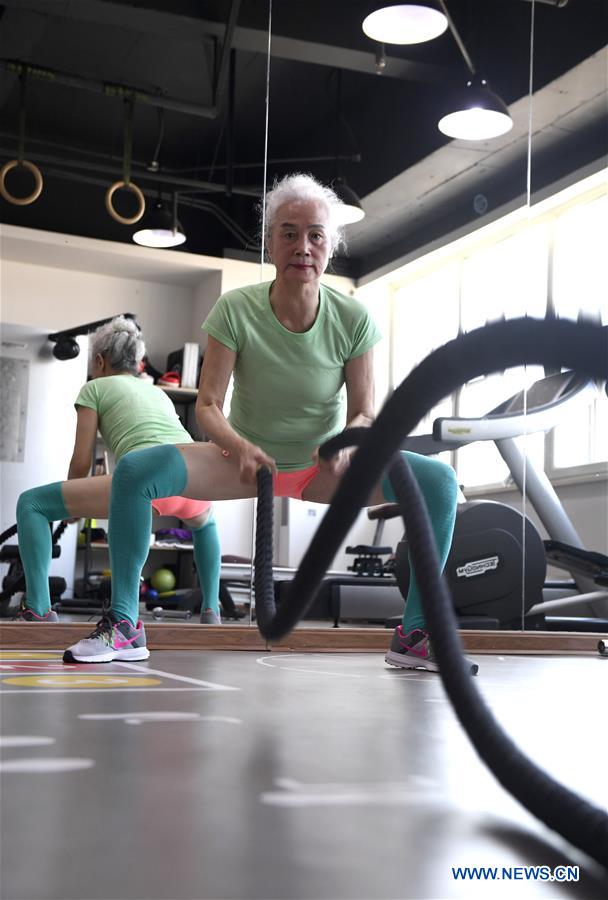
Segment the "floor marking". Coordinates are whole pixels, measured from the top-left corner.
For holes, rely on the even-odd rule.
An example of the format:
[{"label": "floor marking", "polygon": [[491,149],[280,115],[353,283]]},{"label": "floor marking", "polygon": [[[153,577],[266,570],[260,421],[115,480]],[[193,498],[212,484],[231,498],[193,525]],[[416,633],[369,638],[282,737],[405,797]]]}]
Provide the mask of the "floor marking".
[{"label": "floor marking", "polygon": [[241,688],[223,685],[186,676],[179,675],[143,666],[134,663],[120,662],[121,665],[134,671],[161,676],[168,679],[196,685],[202,687],[207,690],[226,691],[240,691]]},{"label": "floor marking", "polygon": [[[270,668],[274,668],[288,671],[303,672],[322,675],[330,675],[340,677],[348,677],[363,678],[367,676],[361,674],[318,670],[292,666],[278,666],[272,665],[266,660],[272,660],[295,659],[295,654],[280,656],[276,655],[259,658],[255,660],[256,663]],[[328,658],[326,654],[323,654],[324,661]]]},{"label": "floor marking", "polygon": [[[144,692],[148,693],[163,692],[202,692],[205,688],[155,687],[129,687],[125,688],[86,688],[78,689],[78,694],[91,693],[120,693],[122,692],[127,693]],[[34,688],[14,688],[16,689],[3,690],[0,692],[2,696],[10,694],[18,694],[25,695],[41,693],[48,694],[75,693],[68,688],[44,688],[40,689]]]},{"label": "floor marking", "polygon": [[[2,695],[17,693],[66,693],[76,690],[80,693],[86,692],[111,691],[115,692],[160,691],[184,692],[195,691],[240,691],[241,688],[229,686],[159,670],[129,662],[116,660],[108,664],[60,665],[61,674],[14,675],[10,677],[7,673],[0,672],[0,691]],[[161,679],[192,685],[196,687],[154,687],[162,684]],[[108,671],[101,673],[99,668],[109,666],[115,667]],[[18,689],[6,689],[4,685],[18,685]]]},{"label": "floor marking", "polygon": [[142,685],[150,686],[162,684],[158,678],[146,678],[141,676],[93,674],[87,675],[80,672],[76,673],[45,675],[19,675],[12,677],[6,677],[2,680],[2,684],[22,685],[45,688],[66,687],[70,690],[79,689],[83,687],[97,686],[102,689],[108,688],[127,687],[137,684],[138,687]]},{"label": "floor marking", "polygon": [[30,774],[41,773],[51,773],[66,772],[87,769],[95,766],[95,761],[91,759],[79,758],[61,758],[45,758],[17,759],[4,761],[0,762],[0,773],[6,774],[15,773],[26,773]]},{"label": "floor marking", "polygon": [[27,660],[50,659],[62,659],[62,651],[48,651],[50,650],[38,651],[29,650],[25,651],[5,650],[0,650],[0,660]]},{"label": "floor marking", "polygon": [[197,713],[191,713],[167,711],[159,711],[157,712],[138,712],[119,714],[82,714],[78,716],[79,719],[101,721],[121,720],[130,725],[140,725],[149,722],[180,722],[184,721],[211,722],[222,722],[232,724],[242,724],[242,719],[225,716],[201,715]]},{"label": "floor marking", "polygon": [[47,745],[55,743],[55,738],[42,736],[26,735],[18,735],[14,736],[8,735],[2,735],[0,738],[0,748],[29,747]]},{"label": "floor marking", "polygon": [[346,783],[304,784],[288,778],[276,778],[274,782],[276,790],[262,793],[259,798],[261,803],[273,806],[299,808],[318,806],[368,806],[372,805],[391,806],[402,806],[421,805],[440,801],[443,797],[441,790],[414,788],[407,782],[363,783],[358,784]]},{"label": "floor marking", "polygon": [[0,663],[0,676],[6,672],[33,671],[43,672],[52,669],[56,669],[64,672],[75,668],[75,664],[65,664],[60,661],[51,660],[29,661],[17,660],[19,661],[6,662]]}]

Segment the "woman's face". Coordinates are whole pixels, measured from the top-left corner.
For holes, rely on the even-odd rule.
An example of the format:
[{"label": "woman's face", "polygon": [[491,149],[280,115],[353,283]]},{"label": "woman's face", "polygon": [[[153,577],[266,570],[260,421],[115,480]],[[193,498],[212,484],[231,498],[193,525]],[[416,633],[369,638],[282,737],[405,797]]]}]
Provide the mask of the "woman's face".
[{"label": "woman's face", "polygon": [[312,200],[296,200],[285,203],[277,209],[273,226],[267,245],[269,258],[276,268],[277,280],[292,283],[308,283],[318,281],[326,268],[330,257],[331,243],[329,215],[324,203]]}]

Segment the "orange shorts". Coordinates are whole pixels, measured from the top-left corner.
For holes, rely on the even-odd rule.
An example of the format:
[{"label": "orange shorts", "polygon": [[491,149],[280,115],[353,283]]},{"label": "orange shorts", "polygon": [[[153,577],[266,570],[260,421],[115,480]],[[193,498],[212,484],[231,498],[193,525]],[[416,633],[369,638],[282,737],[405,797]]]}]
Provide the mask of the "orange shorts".
[{"label": "orange shorts", "polygon": [[289,497],[302,500],[302,493],[320,471],[319,465],[315,464],[307,468],[294,471],[286,471],[273,474],[273,485],[274,495],[278,497]]},{"label": "orange shorts", "polygon": [[159,515],[176,517],[180,519],[190,519],[202,514],[209,509],[212,505],[211,501],[199,500],[195,500],[177,496],[171,497],[159,498],[152,501],[152,507]]}]

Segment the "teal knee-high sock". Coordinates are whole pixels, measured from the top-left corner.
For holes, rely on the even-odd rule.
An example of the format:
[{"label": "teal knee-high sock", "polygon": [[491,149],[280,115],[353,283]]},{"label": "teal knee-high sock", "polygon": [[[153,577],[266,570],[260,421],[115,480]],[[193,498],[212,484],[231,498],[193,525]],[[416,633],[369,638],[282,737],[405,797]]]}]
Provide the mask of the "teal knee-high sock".
[{"label": "teal knee-high sock", "polygon": [[[424,497],[435,537],[441,568],[445,565],[451,547],[457,506],[458,486],[455,473],[452,467],[436,459],[406,451],[401,451],[403,456],[407,459]],[[419,589],[410,559],[410,583],[403,618],[403,629],[406,634],[416,628],[425,628],[425,621]],[[382,485],[384,495],[387,500],[394,501],[395,495],[387,476]]]},{"label": "teal knee-high sock", "polygon": [[36,615],[43,616],[50,610],[50,597],[48,579],[52,553],[52,537],[49,523],[71,517],[64,503],[60,482],[56,482],[28,490],[20,495],[17,504],[17,523],[19,543],[19,551],[25,575],[26,585],[26,604]]},{"label": "teal knee-high sock", "polygon": [[211,514],[206,523],[200,527],[192,530],[194,549],[194,557],[202,593],[201,611],[209,608],[219,615],[220,611],[219,604],[219,585],[221,565],[221,551],[219,537],[216,523]]},{"label": "teal knee-high sock", "polygon": [[151,500],[163,497],[182,495],[187,482],[187,469],[181,453],[171,444],[129,452],[119,462],[113,475],[112,484],[108,534],[112,588],[111,614],[115,621],[126,619],[136,626],[139,616],[139,589],[141,572],[149,552],[152,517]]}]

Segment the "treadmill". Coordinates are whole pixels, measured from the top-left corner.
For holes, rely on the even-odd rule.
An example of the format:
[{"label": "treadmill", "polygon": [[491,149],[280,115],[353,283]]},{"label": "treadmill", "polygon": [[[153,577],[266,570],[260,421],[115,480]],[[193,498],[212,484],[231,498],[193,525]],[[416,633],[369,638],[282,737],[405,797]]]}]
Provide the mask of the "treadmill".
[{"label": "treadmill", "polygon": [[525,485],[526,496],[549,535],[549,539],[543,542],[548,563],[569,571],[572,581],[565,583],[547,582],[542,593],[542,602],[535,603],[527,612],[528,617],[549,616],[558,628],[561,616],[589,617],[585,623],[587,629],[593,625],[593,618],[608,617],[608,556],[585,547],[545,473],[536,467],[518,446],[516,437],[540,431],[546,432],[567,421],[574,408],[588,406],[597,395],[598,387],[594,380],[569,370],[550,375],[537,381],[526,391],[522,390],[480,418],[444,417],[435,420],[432,434],[408,437],[402,445],[403,449],[427,455],[459,449],[477,441],[492,440],[508,467],[514,482],[522,493]]}]

